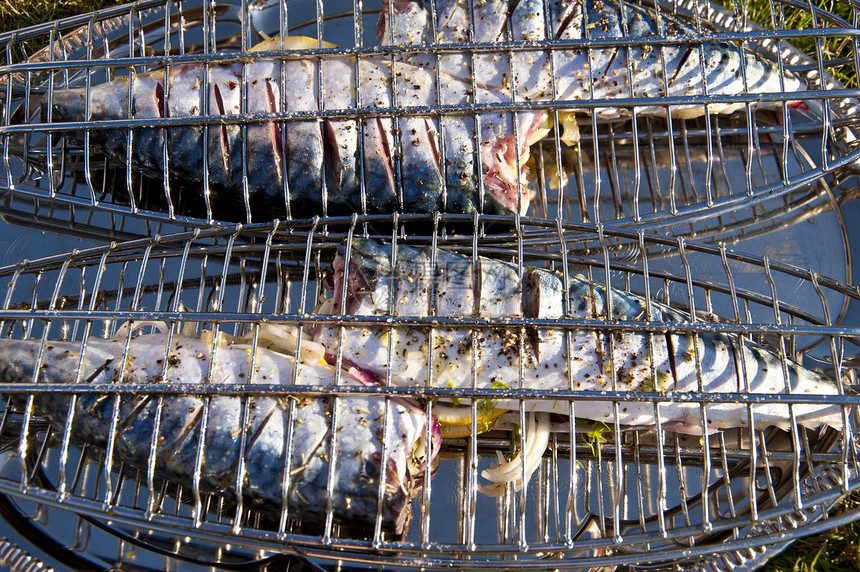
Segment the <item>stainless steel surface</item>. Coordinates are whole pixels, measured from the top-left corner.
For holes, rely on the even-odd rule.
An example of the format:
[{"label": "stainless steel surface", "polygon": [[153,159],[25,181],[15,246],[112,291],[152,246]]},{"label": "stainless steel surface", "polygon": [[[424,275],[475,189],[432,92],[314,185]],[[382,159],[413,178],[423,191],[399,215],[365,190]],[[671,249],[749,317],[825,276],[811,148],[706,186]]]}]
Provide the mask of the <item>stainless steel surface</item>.
[{"label": "stainless steel surface", "polygon": [[[240,226],[217,220],[210,205],[201,205],[82,146],[64,141],[51,125],[19,120],[49,89],[102,81],[114,71],[141,71],[182,61],[222,61],[267,36],[288,33],[335,42],[357,56],[404,53],[413,48],[379,47],[374,35],[382,4],[345,1],[217,3],[153,0],[0,35],[7,62],[1,69],[0,182],[0,243],[6,267],[0,268],[0,336],[48,340],[111,337],[126,321],[161,320],[176,333],[185,323],[235,333],[253,332],[261,322],[310,326],[322,319],[308,314],[320,299],[324,275],[338,245],[350,235],[366,235],[487,255],[573,273],[699,312],[690,325],[560,321],[558,327],[627,330],[634,328],[729,332],[764,342],[844,383],[845,394],[833,398],[856,423],[860,291],[851,285],[858,240],[856,109],[858,89],[846,89],[828,74],[857,71],[856,5],[839,5],[842,16],[798,2],[775,1],[769,30],[751,25],[739,4],[727,11],[696,0],[660,7],[690,15],[709,34],[779,57],[811,84],[799,106],[786,95],[783,110],[684,120],[647,118],[603,124],[581,117],[582,141],[572,148],[551,137],[533,147],[530,171],[537,194],[528,217],[381,215],[258,223],[239,213]],[[838,500],[860,487],[857,436],[849,430],[728,431],[700,439],[668,432],[623,431],[614,426],[601,435],[556,433],[537,473],[524,492],[511,492],[497,501],[476,492],[474,485],[499,452],[516,450],[522,438],[504,431],[448,441],[434,478],[413,502],[411,528],[405,537],[280,521],[282,507],[235,510],[235,499],[200,494],[76,445],[63,454],[66,427],[54,427],[7,403],[0,421],[0,513],[9,525],[9,539],[49,565],[79,569],[278,569],[300,570],[431,569],[754,569],[794,539],[860,518],[858,511],[824,518]],[[468,328],[497,327],[493,322],[394,318],[391,323]],[[432,401],[453,391],[392,388],[380,389],[380,400],[403,394]],[[853,58],[831,60],[822,43],[834,37],[854,45]],[[684,396],[711,408],[723,401],[768,401],[774,396]],[[431,45],[413,49],[433,53],[486,51],[487,46]],[[805,38],[818,38],[813,58],[790,46]],[[570,390],[551,397],[586,403],[595,396]],[[674,397],[617,394],[613,399],[664,402]],[[260,118],[240,113],[227,120],[249,125]],[[801,32],[793,27],[798,15],[813,16]],[[289,397],[298,389],[269,387],[264,390]],[[357,390],[330,387],[317,390],[328,396]],[[211,388],[251,396],[254,388]],[[570,45],[549,41],[539,47],[556,51]],[[458,111],[433,107],[427,114],[444,115]],[[277,119],[294,120],[297,114],[280,110]],[[4,384],[3,395],[27,390]],[[70,386],[52,389],[80,393],[87,388]],[[518,398],[548,398],[523,390]],[[514,110],[553,104],[508,105]],[[118,395],[123,387],[97,388]]]},{"label": "stainless steel surface", "polygon": [[9,542],[6,538],[0,538],[0,565],[9,567],[12,572],[33,572],[40,571],[51,572],[52,568],[46,566],[41,562],[14,544]]},{"label": "stainless steel surface", "polygon": [[[430,485],[413,501],[412,528],[403,539],[368,530],[365,536],[336,526],[311,532],[293,520],[279,526],[278,514],[246,508],[236,516],[230,499],[200,495],[151,478],[145,472],[72,446],[65,461],[59,454],[65,431],[8,409],[2,428],[6,443],[0,490],[17,512],[39,515],[34,524],[77,554],[106,566],[119,562],[158,569],[164,556],[213,562],[288,563],[300,569],[306,559],[325,569],[359,569],[370,564],[400,569],[426,568],[526,569],[643,566],[725,569],[750,561],[767,548],[836,523],[822,517],[841,496],[859,487],[856,436],[850,431],[726,431],[703,438],[611,428],[599,438],[567,433],[555,434],[540,469],[525,492],[512,492],[497,501],[471,490],[498,451],[515,447],[519,439],[502,431],[446,442],[442,460]],[[182,324],[212,325],[232,335],[253,331],[260,323],[312,325],[323,317],[306,314],[319,300],[320,282],[335,248],[346,236],[371,234],[382,220],[251,226],[239,229],[205,230],[101,247],[2,268],[2,336],[48,340],[114,336],[125,321],[161,320],[178,332]],[[728,319],[717,323],[702,317],[689,324],[558,321],[558,327],[736,332],[748,339],[764,339],[852,386],[859,328],[839,323],[860,301],[856,288],[780,262],[690,241],[582,224],[523,224],[518,231],[479,238],[479,252],[531,264],[584,273],[599,282],[642,293],[647,288],[656,299]],[[389,323],[481,328],[480,320],[393,318]],[[454,389],[379,388],[381,395],[411,395],[423,400],[449,396]],[[851,392],[830,398],[855,419],[858,398]],[[475,239],[468,234],[448,237],[446,245],[471,252]],[[704,395],[686,396],[711,407],[744,397]],[[562,390],[551,397],[588,402],[588,392]],[[620,394],[616,399],[667,401],[671,396]],[[233,392],[251,396],[255,389],[212,386],[206,393]],[[154,388],[110,386],[98,392],[150,391]],[[317,388],[320,394],[362,391],[341,386]],[[293,395],[308,388],[265,388],[264,392]],[[518,398],[548,398],[540,391],[521,390]],[[52,387],[55,391],[86,392],[86,386]],[[344,324],[367,322],[368,318],[337,317]],[[6,384],[0,388],[6,394],[29,390]],[[612,251],[628,253],[619,261],[603,258]],[[428,243],[396,233],[401,243]],[[178,391],[164,386],[161,396]]]}]

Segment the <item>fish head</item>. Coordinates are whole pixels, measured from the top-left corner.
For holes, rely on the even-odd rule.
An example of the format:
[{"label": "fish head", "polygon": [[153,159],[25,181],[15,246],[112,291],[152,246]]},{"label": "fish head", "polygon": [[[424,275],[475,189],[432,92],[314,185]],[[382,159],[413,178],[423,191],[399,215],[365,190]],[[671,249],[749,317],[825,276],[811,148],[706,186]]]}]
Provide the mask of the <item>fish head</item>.
[{"label": "fish head", "polygon": [[483,139],[481,150],[483,180],[487,198],[501,204],[506,212],[518,212],[523,215],[527,213],[532,194],[527,178],[528,172],[526,164],[529,159],[531,145],[545,137],[551,128],[547,114],[544,110],[514,113],[516,124],[515,130],[509,123],[509,118],[502,114],[498,120],[493,119],[485,124],[484,130],[491,135]]}]

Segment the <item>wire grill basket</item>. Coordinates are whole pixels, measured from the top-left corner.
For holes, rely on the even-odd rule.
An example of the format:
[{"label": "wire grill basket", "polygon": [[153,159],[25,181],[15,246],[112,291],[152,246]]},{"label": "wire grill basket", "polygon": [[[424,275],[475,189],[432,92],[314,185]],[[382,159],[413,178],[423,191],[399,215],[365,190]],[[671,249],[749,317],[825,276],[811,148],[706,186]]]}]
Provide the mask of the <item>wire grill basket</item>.
[{"label": "wire grill basket", "polygon": [[[360,569],[381,564],[396,569],[570,569],[630,566],[720,569],[754,567],[789,540],[857,517],[853,512],[822,521],[836,500],[858,487],[853,385],[857,328],[839,325],[846,313],[856,312],[858,290],[812,271],[700,243],[584,224],[529,224],[485,241],[452,238],[444,247],[587,276],[594,283],[638,293],[695,313],[690,323],[558,320],[557,327],[574,331],[669,329],[730,333],[746,344],[758,340],[844,384],[844,394],[826,396],[825,402],[841,405],[850,422],[843,429],[727,430],[700,438],[669,431],[632,430],[610,423],[600,431],[567,429],[554,433],[536,472],[525,487],[493,498],[478,492],[482,471],[496,461],[496,452],[527,447],[524,435],[500,428],[483,434],[443,440],[438,468],[411,502],[412,525],[400,535],[373,525],[359,531],[331,518],[320,526],[285,517],[281,505],[255,505],[237,494],[210,495],[199,482],[182,486],[160,479],[152,467],[123,463],[118,451],[107,457],[101,447],[78,443],[63,424],[46,423],[27,404],[33,387],[5,384],[2,392],[17,396],[7,403],[2,425],[4,465],[0,475],[0,506],[5,517],[54,558],[91,567],[134,566],[152,570],[170,565],[315,569]],[[3,338],[32,338],[45,347],[62,340],[129,339],[128,322],[137,322],[142,336],[162,327],[176,334],[216,329],[233,337],[260,331],[264,324],[280,327],[362,323],[360,316],[324,316],[319,308],[336,248],[345,240],[358,241],[364,236],[442,251],[436,242],[389,234],[375,235],[369,218],[342,222],[260,225],[177,234],[85,250],[3,268]],[[436,405],[452,396],[570,401],[588,407],[588,392],[484,390],[374,386],[371,398],[391,404],[405,398]],[[268,396],[336,395],[343,404],[369,389],[345,385],[323,388],[213,385],[198,390],[207,395]],[[393,316],[385,324],[423,330],[544,326],[537,318],[509,323]],[[175,397],[185,390],[169,384],[156,388],[102,383],[99,394]],[[691,394],[712,412],[734,400],[750,405],[787,396]],[[608,397],[623,407],[639,400],[667,403],[677,397],[659,393],[621,394]],[[87,395],[86,384],[61,384],[50,391]],[[609,260],[610,245],[629,253],[620,261]],[[794,396],[799,404],[816,397]]]},{"label": "wire grill basket", "polygon": [[[655,336],[720,337],[772,349],[784,377],[798,363],[838,384],[834,395],[779,395],[754,392],[667,394],[653,387],[640,393],[523,388],[524,370],[509,384],[487,387],[354,385],[357,373],[338,368],[325,384],[297,383],[221,385],[90,383],[100,372],[79,361],[59,384],[40,388],[4,382],[0,431],[0,516],[55,563],[78,569],[597,569],[638,568],[716,570],[755,568],[793,539],[860,518],[856,510],[827,516],[836,502],[859,487],[856,437],[857,289],[851,285],[852,226],[857,179],[858,9],[854,3],[834,3],[829,10],[790,0],[778,0],[756,25],[742,3],[720,6],[695,0],[628,3],[623,10],[657,21],[658,36],[603,36],[608,20],[561,18],[574,33],[528,35],[518,14],[527,8],[558,28],[552,11],[580,6],[600,13],[605,3],[526,0],[510,3],[497,37],[481,31],[494,2],[312,2],[152,0],[0,35],[6,62],[0,69],[0,212],[5,222],[105,243],[2,267],[0,341],[28,340],[45,357],[56,344],[131,344],[161,336],[195,338],[215,349],[228,342],[265,356],[273,335],[299,335],[294,355],[315,355],[318,330],[390,332],[515,333],[521,358],[531,334],[549,326],[542,316],[448,317],[438,296],[426,315],[358,315],[326,311],[339,247],[369,239],[420,249],[431,262],[448,252],[495,258],[524,280],[544,269],[645,298],[678,309],[684,319],[564,315],[550,325],[569,336],[592,333],[597,339],[648,332],[652,354]],[[552,415],[547,447],[526,484],[484,495],[485,470],[532,447],[530,403],[558,403],[568,413],[597,405],[602,398],[619,411],[644,405],[660,412],[689,400],[701,420],[738,403],[751,419],[761,407],[835,406],[843,428],[806,428],[792,414],[786,428],[733,428],[702,436]],[[732,47],[748,87],[760,60],[770,61],[785,88],[714,93],[699,80],[685,93],[644,94],[622,86],[610,108],[597,88],[573,97],[553,73],[548,95],[520,91],[524,58],[554,66],[572,53],[585,54],[598,85],[611,70],[629,79],[652,44],[682,68],[716,45]],[[349,465],[346,431],[331,430],[321,445],[323,502],[302,512],[294,504],[311,462],[284,460],[264,475],[283,496],[261,498],[251,452],[262,402],[286,409],[284,435],[300,435],[315,423],[352,422],[377,456],[361,467],[358,490],[343,495],[338,462]],[[203,404],[195,423],[218,428],[217,403],[237,402],[246,422],[231,430],[243,444],[223,486],[210,486],[213,446],[203,428],[188,448],[165,455],[158,427],[145,434],[140,455],[130,454],[126,431],[151,403]],[[347,62],[352,74],[422,68],[434,94],[410,105],[402,90],[365,83],[301,103],[297,92],[271,90],[262,110],[253,96],[254,65],[274,56],[280,63],[277,86],[287,86],[289,64],[307,61],[319,86],[335,77],[321,62]],[[99,439],[81,438],[67,417],[42,413],[47,395],[70,395],[98,410],[113,406],[111,421]],[[157,78],[149,87],[132,87],[128,100],[151,98],[156,115],[99,116],[104,84],[124,77]],[[216,101],[207,113],[181,114],[170,95],[180,90],[150,74],[203,66],[199,88]],[[388,517],[401,416],[421,428],[405,454],[415,466],[400,520]],[[447,406],[463,401],[457,434],[448,431],[434,464],[419,460]],[[427,150],[438,170],[438,208],[415,207],[407,193],[422,187]],[[474,79],[460,101],[444,97],[453,62],[465,62]],[[480,82],[492,61],[505,61],[514,86],[500,95]],[[360,193],[349,215],[338,207],[341,176],[352,164]],[[255,167],[257,133],[268,128],[274,136],[262,154],[283,165],[277,173]],[[176,135],[203,131],[199,161],[184,161]],[[13,546],[0,543],[0,556],[23,568],[44,564]],[[355,146],[339,153],[324,134],[354,126]],[[319,142],[320,156],[304,180],[289,169]],[[81,95],[86,108],[80,117],[63,117],[60,103],[72,93]],[[487,199],[500,179],[516,197],[504,210]],[[228,88],[217,70],[234,65],[238,107],[230,110]],[[485,406],[500,399],[509,407],[489,432]],[[260,176],[276,181],[276,200],[257,201]],[[477,187],[470,209],[458,202],[459,178]],[[233,174],[233,193],[224,193],[211,160]],[[349,415],[358,409],[374,412],[370,433]],[[340,344],[324,358],[348,367],[350,358]],[[396,192],[385,208],[375,202],[386,184]],[[459,154],[447,144],[460,129],[467,134]],[[172,367],[172,353],[156,347],[153,359]],[[309,205],[296,199],[309,187],[320,195]],[[105,144],[105,136],[122,139],[121,152]],[[487,139],[508,149],[484,154]],[[384,155],[382,183],[373,156]],[[154,155],[140,158],[149,136]],[[358,105],[369,93],[385,101]],[[366,472],[376,462],[385,480]],[[467,24],[444,19],[457,11]]]},{"label": "wire grill basket", "polygon": [[[433,20],[439,42],[394,36],[376,40],[379,14],[396,23],[418,3],[394,3],[379,6],[334,1],[308,4],[248,3],[144,2],[0,36],[7,55],[0,79],[5,88],[3,124],[0,129],[4,152],[4,211],[10,219],[102,238],[125,238],[227,220],[247,223],[336,213],[337,175],[353,164],[362,195],[352,206],[359,212],[389,208],[411,210],[407,192],[425,183],[411,154],[433,146],[440,169],[441,203],[429,210],[462,211],[452,173],[457,155],[443,144],[462,122],[473,122],[471,148],[487,142],[476,123],[497,112],[500,129],[526,146],[530,133],[520,125],[528,114],[539,114],[558,127],[507,164],[532,217],[578,221],[616,221],[616,226],[663,228],[674,234],[733,235],[737,226],[764,225],[762,213],[783,210],[800,217],[810,203],[843,186],[854,170],[860,151],[855,144],[856,88],[842,86],[831,73],[856,84],[856,8],[845,3],[832,12],[792,2],[774,4],[768,30],[751,23],[741,5],[728,10],[701,1],[648,7],[668,30],[664,37],[603,38],[596,23],[581,23],[584,31],[572,39],[520,37],[515,16],[489,48],[477,30],[486,5],[463,4],[463,10],[474,11],[473,42],[449,43],[454,24]],[[351,106],[318,94],[307,110],[284,93],[279,103],[263,112],[255,107],[256,95],[240,98],[252,106],[184,116],[163,106],[159,117],[109,118],[94,111],[103,93],[94,91],[108,80],[159,69],[208,64],[210,84],[217,85],[217,67],[243,61],[236,74],[253,73],[254,56],[240,55],[266,37],[309,36],[313,45],[292,48],[289,53],[313,61],[349,56],[355,69],[384,60],[395,66],[435,60],[437,88],[450,84],[444,64],[456,51],[472,58],[476,75],[488,59],[558,58],[573,49],[612,66],[654,42],[686,51],[685,60],[695,59],[695,47],[714,38],[778,62],[782,73],[803,79],[806,89],[798,94],[754,93],[707,95],[699,84],[684,94],[666,97],[620,91],[615,97],[622,116],[636,113],[636,119],[606,120],[606,110],[588,95],[505,97],[489,102],[473,97],[454,105],[438,94],[416,108],[405,101],[358,105],[372,80],[357,83]],[[234,176],[233,193],[219,193],[216,172],[202,167],[207,151],[211,160],[255,146],[255,129],[280,125],[272,145],[283,167],[269,169],[263,178],[281,181],[275,197],[258,206],[254,189],[261,184],[253,162]],[[347,155],[321,149],[321,162],[307,178],[291,173],[291,161],[298,161],[294,133],[308,125],[339,125],[361,120],[364,127]],[[175,134],[195,124],[213,139],[220,133],[232,143],[201,148],[197,175],[187,178]],[[92,117],[45,117],[49,99],[56,102],[66,88],[84,88]],[[469,165],[460,175],[487,191],[495,158],[462,152]],[[399,196],[387,207],[373,206],[382,192],[371,157],[390,154],[385,167]],[[685,109],[713,101],[741,108],[732,114],[683,119]],[[97,140],[112,129],[120,139],[133,140],[130,150],[105,155]],[[134,159],[146,146],[146,131],[173,134],[150,150],[163,159]],[[383,121],[394,122],[382,152],[366,124]],[[429,135],[421,140],[408,137],[418,108]],[[313,206],[297,203],[308,186],[323,185]],[[140,88],[134,99],[158,98],[158,88]],[[579,125],[579,142],[562,134],[573,122]],[[673,37],[675,19],[688,23],[683,33]],[[788,42],[806,43],[812,56],[805,55]],[[302,145],[320,138],[302,132]],[[250,77],[235,89],[250,91]],[[550,18],[552,3],[541,4]],[[838,54],[829,46],[841,40]],[[805,31],[790,29],[801,21]],[[571,120],[564,111],[579,110]]]}]

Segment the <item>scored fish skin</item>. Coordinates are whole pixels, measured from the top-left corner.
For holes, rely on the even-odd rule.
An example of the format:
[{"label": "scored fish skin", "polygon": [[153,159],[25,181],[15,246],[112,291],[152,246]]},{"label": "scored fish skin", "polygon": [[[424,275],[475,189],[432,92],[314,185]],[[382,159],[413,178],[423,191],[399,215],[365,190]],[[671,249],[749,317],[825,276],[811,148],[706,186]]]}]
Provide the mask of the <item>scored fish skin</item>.
[{"label": "scored fish skin", "polygon": [[[520,100],[570,102],[570,111],[590,111],[600,120],[614,120],[631,116],[631,109],[614,106],[588,107],[576,104],[580,100],[615,100],[623,98],[644,98],[735,95],[739,94],[790,93],[808,89],[804,81],[789,72],[780,74],[777,64],[747,49],[743,54],[738,46],[730,42],[691,42],[691,38],[703,36],[693,24],[662,9],[658,18],[653,10],[622,0],[496,0],[472,3],[467,0],[439,0],[435,4],[438,15],[436,41],[442,43],[497,41],[529,41],[667,37],[678,36],[678,45],[640,45],[572,50],[560,48],[536,50],[522,49],[509,53],[477,53],[474,68],[466,55],[447,56],[441,70],[452,77],[465,79],[473,75],[480,86],[491,91],[503,91],[514,86]],[[396,20],[401,14],[395,10],[393,26],[386,11],[380,17],[380,37],[404,37],[402,29],[410,23],[422,21],[418,11],[429,9],[427,1],[413,0],[402,24]],[[673,117],[693,118],[706,114],[705,104],[669,106]],[[707,113],[730,113],[745,106],[743,102],[708,102]],[[641,105],[636,108],[637,115],[666,116],[667,105]],[[424,43],[433,38],[426,30],[422,35]],[[426,61],[425,54],[410,56],[419,61]],[[486,40],[491,33],[497,34],[497,40]],[[740,63],[745,63],[746,85]]]},{"label": "scored fish skin", "polygon": [[[648,46],[631,47],[627,55],[609,50],[593,50],[587,63],[583,53],[560,52],[555,63],[557,74],[567,85],[557,86],[561,95],[587,89],[587,80],[576,76],[576,70],[591,69],[592,82],[600,80],[594,87],[596,98],[636,97],[641,98],[733,95],[747,93],[759,94],[768,93],[782,94],[805,90],[807,86],[803,80],[787,72],[780,74],[777,64],[758,55],[748,49],[744,53],[733,43],[704,43],[699,47],[681,41],[679,45],[672,45],[655,48]],[[623,36],[625,27],[633,37],[701,35],[692,25],[663,11],[658,22],[648,10],[631,3],[608,2],[601,0],[586,0],[589,36],[593,38],[612,38]],[[672,115],[681,118],[697,117],[705,114],[704,105],[681,105],[672,107]],[[708,103],[708,113],[730,113],[744,107],[744,103]],[[565,27],[561,39],[582,38],[582,16],[578,15],[572,20],[580,25]],[[629,116],[629,110],[601,108],[595,112],[600,120]],[[637,113],[665,115],[664,106],[645,106],[637,109]],[[629,88],[628,59],[633,70],[632,95]],[[662,78],[664,62],[667,75],[668,90]],[[743,61],[746,72],[746,83],[741,66]],[[779,107],[781,103],[777,102],[771,106]]]},{"label": "scored fish skin", "polygon": [[[486,191],[479,212],[526,213],[530,199],[526,172],[530,146],[548,133],[548,118],[545,110],[525,110],[514,112],[476,112],[470,115],[446,114],[441,117],[441,147],[445,154],[445,180],[446,204],[452,212],[463,212],[461,189],[468,188],[480,161]],[[394,56],[395,66],[405,64],[434,74],[438,71],[442,102],[452,104],[505,104],[514,101],[511,89],[495,86],[491,89],[483,89],[479,81],[473,89],[471,69],[497,70],[500,54],[475,54],[473,67],[467,54],[459,53],[442,53],[437,55],[419,52],[415,54]],[[424,0],[392,0],[386,3],[380,17],[377,37],[383,45],[423,45],[432,37],[431,22]],[[486,13],[489,5],[496,7],[492,21],[479,25],[467,36],[460,25],[466,21],[456,4],[441,2],[436,3],[439,19],[436,43],[454,43],[466,41],[469,36],[473,42],[492,43],[504,40],[507,4],[497,1],[481,3],[481,14]],[[513,32],[516,39],[528,40],[532,38],[518,29]],[[404,154],[423,147],[404,144]],[[389,28],[390,10],[394,13],[394,26]],[[431,78],[426,84],[433,88],[436,82]],[[482,142],[476,149],[476,140]],[[407,116],[401,120],[412,121]]]},{"label": "scored fish skin", "polygon": [[[332,429],[332,399],[320,397],[252,398],[243,406],[243,398],[234,396],[210,397],[200,476],[200,490],[235,497],[241,440],[244,432],[245,442],[242,494],[257,508],[281,508],[290,401],[295,401],[286,508],[289,518],[324,524],[329,500],[327,491]],[[147,334],[130,339],[128,353],[124,353],[126,339],[88,339],[79,379],[75,377],[81,358],[80,342],[46,341],[37,379],[38,383],[155,384],[179,391],[184,384],[257,384],[290,385],[295,363],[293,357],[257,347],[252,380],[249,364],[253,348],[246,344],[219,345],[215,351],[215,365],[209,378],[211,344],[194,337],[173,335],[167,354],[167,334]],[[418,406],[401,399],[391,401],[386,414],[384,399],[351,394],[337,399],[336,457],[331,502],[335,522],[370,528],[376,522],[383,439],[387,439],[388,466],[385,471],[385,490],[381,512],[383,530],[404,533],[410,514],[410,501],[424,475],[411,470],[417,462],[423,471],[424,459],[413,459],[415,445],[424,438],[426,415]],[[154,475],[191,487],[202,425],[204,397],[191,395],[163,397]],[[121,397],[114,457],[146,471],[156,418],[158,397],[136,393]],[[77,397],[71,429],[72,441],[105,448],[110,429],[114,400],[105,394],[82,394]],[[0,379],[4,383],[32,383],[42,341],[0,339]],[[50,419],[58,431],[65,426],[71,396],[60,393],[41,393],[34,396],[34,410]],[[295,385],[330,386],[336,382],[332,367],[300,363]],[[347,372],[342,373],[342,384],[360,383]],[[169,354],[166,373],[163,377],[164,356]],[[249,423],[243,424],[246,406]]]},{"label": "scored fish skin", "polygon": [[[182,64],[162,70],[91,86],[88,110],[85,89],[55,89],[52,94],[51,121],[187,118],[189,123],[165,128],[147,126],[131,130],[131,164],[159,178],[165,173],[165,143],[170,172],[176,181],[202,187],[207,177],[213,204],[225,212],[251,210],[254,220],[282,217],[307,218],[319,214],[414,212],[447,212],[499,214],[525,213],[531,196],[525,178],[528,145],[545,134],[544,112],[519,113],[519,147],[512,145],[512,113],[491,113],[476,127],[474,118],[462,116],[441,126],[439,117],[409,114],[396,118],[374,110],[493,102],[499,95],[480,89],[475,94],[471,82],[438,76],[434,70],[374,55],[357,59],[349,56],[321,56],[270,58],[256,56],[244,63],[211,64],[206,81],[204,65]],[[370,113],[364,118],[252,119],[245,125],[230,123],[210,124],[205,142],[203,126],[193,124],[196,117],[247,114],[310,113],[334,110]],[[90,141],[123,162],[129,157],[127,129],[90,129]],[[294,37],[282,39],[287,49],[318,48],[316,39]],[[281,50],[281,38],[270,39],[252,49],[256,52]],[[480,176],[475,161],[476,145],[484,159]],[[208,110],[204,110],[204,92],[208,84]],[[204,146],[208,168],[202,169]],[[72,133],[72,138],[83,139],[82,133]]]},{"label": "scored fish skin", "polygon": [[[684,392],[787,394],[782,362],[776,353],[747,339],[716,333],[649,333],[572,330],[548,327],[510,328],[435,327],[431,341],[429,327],[335,327],[318,327],[313,337],[334,356],[340,348],[344,361],[398,385],[461,388],[509,388],[547,391],[547,399],[526,401],[526,410],[570,414],[568,402],[550,398],[552,390],[647,392],[679,397],[659,404],[661,428],[692,434],[749,426],[749,410],[744,403],[715,403],[707,405],[707,427],[703,428],[699,403],[683,402]],[[371,315],[557,319],[565,316],[563,278],[544,269],[524,267],[521,275],[517,265],[482,257],[476,259],[444,250],[437,250],[433,269],[429,250],[398,245],[393,271],[389,245],[355,237],[350,255],[345,313],[349,315]],[[606,288],[579,277],[569,278],[569,318],[580,320],[608,320]],[[786,359],[787,383],[795,395],[837,395],[839,390],[833,381]],[[792,407],[800,426],[842,428],[842,411],[839,405],[797,404]],[[645,320],[645,299],[616,289],[611,290],[611,320]],[[619,401],[617,417],[621,426],[654,427],[656,423],[653,402]],[[771,403],[751,405],[756,427],[790,428],[789,406]],[[585,400],[574,403],[574,416],[611,423],[616,415],[613,402]],[[345,248],[341,247],[334,264],[334,286],[330,311],[339,315],[343,298]],[[690,322],[684,314],[660,303],[650,302],[651,321],[681,323]],[[517,400],[500,399],[494,402],[495,408],[519,410]],[[427,367],[432,342],[432,370]],[[701,370],[701,388],[696,367]]]},{"label": "scored fish skin", "polygon": [[[126,129],[91,128],[89,141],[114,157],[161,179],[168,165],[173,180],[203,192],[206,179],[216,217],[249,212],[253,221],[368,212],[526,214],[532,195],[526,176],[530,145],[548,134],[551,124],[542,103],[561,102],[562,141],[569,144],[579,139],[571,113],[587,111],[603,122],[631,116],[630,107],[582,105],[580,100],[646,99],[636,114],[690,118],[708,113],[729,113],[746,105],[725,97],[744,93],[781,94],[805,90],[805,82],[790,73],[779,74],[776,64],[731,43],[688,43],[696,31],[681,19],[662,12],[657,19],[647,9],[619,0],[490,0],[473,4],[463,0],[438,0],[433,31],[425,0],[391,0],[392,27],[388,8],[381,13],[379,36],[385,44],[408,45],[582,40],[628,37],[678,36],[679,45],[581,49],[520,49],[504,51],[374,54],[357,58],[341,55],[262,57],[256,53],[334,46],[308,38],[272,38],[253,48],[245,62],[208,65],[184,64],[92,86],[88,108],[84,89],[52,89],[51,121],[187,118],[188,123],[164,128],[141,127],[131,130],[131,152]],[[513,112],[477,107],[474,112],[421,115],[436,106],[500,106],[533,101],[537,108]],[[192,122],[202,116],[230,117],[242,113],[250,114],[246,123],[210,123],[208,131]],[[654,97],[711,96],[706,104],[653,105]],[[334,110],[348,114],[272,121],[271,115],[285,112],[311,114]],[[755,106],[779,106],[762,98]],[[395,117],[384,109],[402,110]]]}]

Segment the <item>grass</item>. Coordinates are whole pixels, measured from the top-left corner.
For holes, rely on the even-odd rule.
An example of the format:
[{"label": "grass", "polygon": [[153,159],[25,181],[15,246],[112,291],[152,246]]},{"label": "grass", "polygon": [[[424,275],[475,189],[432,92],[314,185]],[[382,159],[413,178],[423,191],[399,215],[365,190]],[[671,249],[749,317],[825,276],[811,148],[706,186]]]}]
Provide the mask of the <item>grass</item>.
[{"label": "grass", "polygon": [[[797,541],[762,569],[766,572],[845,572],[860,571],[860,523],[856,523]],[[122,3],[116,0],[63,0],[59,2],[48,0],[0,0],[0,31],[7,31],[46,21]],[[819,48],[813,38],[802,38],[795,42],[797,46],[815,59],[818,48],[826,61],[837,61],[829,70],[847,87],[858,87],[857,70],[853,61],[856,42],[835,34],[818,40]],[[836,20],[828,21],[820,16],[815,23],[809,10],[787,7],[769,0],[747,0],[750,17],[765,27],[773,29],[775,25],[781,28],[805,29],[824,26],[839,28],[842,24]],[[835,0],[818,0],[819,6],[854,26],[860,26],[860,9],[850,7],[848,3]],[[834,513],[860,509],[860,492],[852,495],[838,506]],[[723,0],[730,9],[732,0]],[[772,6],[780,6],[775,11]]]},{"label": "grass", "polygon": [[[834,529],[823,534],[804,538],[795,542],[783,553],[771,560],[761,571],[766,572],[854,572],[860,570],[860,522],[855,522],[846,526]],[[844,500],[832,514],[836,515],[846,511],[860,509],[860,492],[856,492]]]},{"label": "grass", "polygon": [[[128,0],[0,0],[0,32],[10,31],[36,24],[55,20],[116,5],[124,4]],[[43,39],[18,42],[12,58],[23,60],[47,45],[47,41]]]},{"label": "grass", "polygon": [[[768,29],[791,29],[832,28],[836,30],[846,25],[855,27],[860,26],[860,9],[852,8],[847,0],[817,0],[816,4],[823,10],[816,18],[808,7],[797,8],[769,0],[717,0],[728,8],[737,10],[744,4],[751,19]],[[43,22],[123,3],[117,0],[0,0],[0,30],[12,30],[39,22]],[[795,45],[816,60],[816,52],[820,50],[823,60],[832,63],[829,67],[829,72],[847,87],[858,88],[858,73],[854,59],[854,51],[860,51],[860,41],[835,33],[818,39],[810,37],[799,38],[794,41]]]},{"label": "grass", "polygon": [[68,16],[123,3],[123,2],[115,0],[0,0],[0,31],[9,31],[34,24],[62,18]]},{"label": "grass", "polygon": [[[853,60],[854,52],[860,48],[857,40],[838,32],[840,28],[860,26],[860,10],[851,7],[847,1],[835,0],[818,0],[815,5],[822,10],[814,15],[803,1],[803,8],[797,8],[766,0],[747,0],[748,12],[751,19],[768,29],[789,29],[793,30],[832,29],[834,33],[817,38],[809,37],[796,38],[792,43],[817,62],[816,52],[820,49],[822,61],[829,62],[829,72],[846,87],[856,88],[858,84],[858,76],[856,66]],[[731,9],[731,0],[718,0]]]}]

